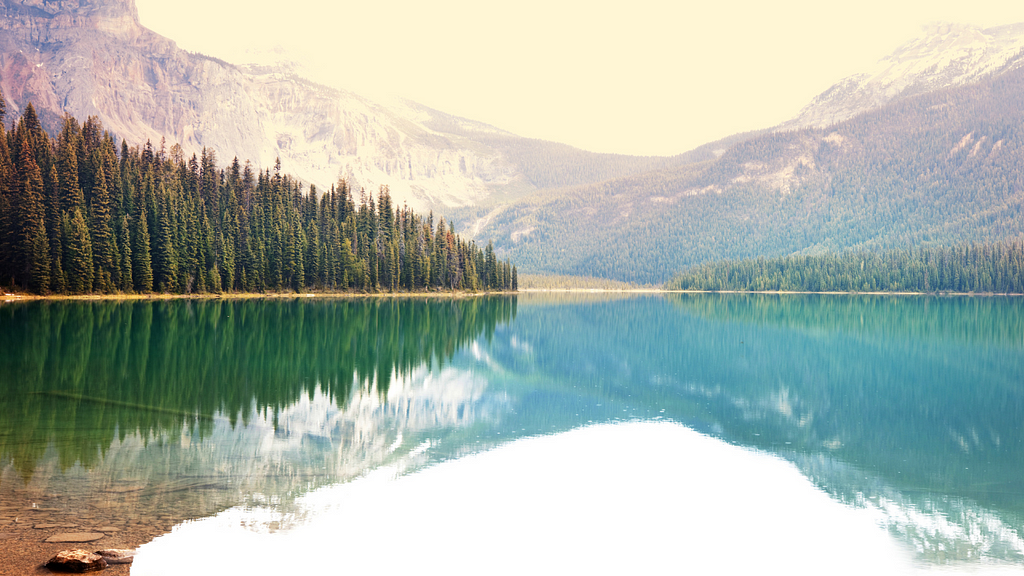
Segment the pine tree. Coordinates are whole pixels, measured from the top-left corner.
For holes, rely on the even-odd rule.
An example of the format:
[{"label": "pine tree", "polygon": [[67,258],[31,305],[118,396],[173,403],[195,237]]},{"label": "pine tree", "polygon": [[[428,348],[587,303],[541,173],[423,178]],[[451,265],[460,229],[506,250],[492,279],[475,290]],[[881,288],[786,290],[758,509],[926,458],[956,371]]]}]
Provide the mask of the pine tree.
[{"label": "pine tree", "polygon": [[[350,261],[346,262],[343,257],[343,249],[340,230],[337,220],[331,219],[329,226],[329,238],[327,262],[328,274],[328,283],[333,288],[338,288],[347,289],[347,286],[342,286],[342,280],[347,270],[351,265]],[[351,246],[349,242],[348,247],[348,252],[351,256]]]},{"label": "pine tree", "polygon": [[132,276],[134,290],[138,292],[150,292],[153,288],[153,275],[150,251],[150,240],[145,207],[144,203],[139,203],[134,216],[131,222],[132,226],[131,253],[132,259]]},{"label": "pine tree", "polygon": [[177,268],[177,261],[174,244],[173,216],[171,212],[171,204],[169,196],[165,191],[161,190],[158,194],[159,200],[156,232],[152,258],[154,279],[156,290],[163,292],[174,292],[178,285]]},{"label": "pine tree", "polygon": [[16,251],[18,259],[18,274],[22,285],[37,293],[42,293],[49,289],[50,273],[49,244],[45,225],[44,186],[41,174],[27,136],[23,132],[18,167],[18,193],[16,197],[19,234],[16,241]]},{"label": "pine tree", "polygon": [[119,226],[118,245],[119,262],[118,271],[118,288],[122,291],[128,292],[132,291],[134,287],[133,276],[133,264],[129,226],[129,221],[127,215],[123,215]]},{"label": "pine tree", "polygon": [[40,171],[40,177],[45,189],[49,175],[52,162],[51,148],[48,136],[42,127],[33,105],[29,102],[21,120],[22,133],[31,147],[35,162]]},{"label": "pine tree", "polygon": [[[0,283],[13,282],[15,262],[14,251],[15,222],[14,213],[15,201],[12,184],[14,170],[8,146],[8,137],[2,121],[0,121]],[[2,102],[2,92],[0,92],[0,102]]]},{"label": "pine tree", "polygon": [[80,294],[92,291],[93,281],[93,261],[90,235],[82,211],[77,208],[70,213],[65,213],[62,218],[62,243],[64,247],[64,261],[67,291],[73,294]]},{"label": "pine tree", "polygon": [[33,258],[30,266],[28,288],[39,295],[48,291],[50,286],[50,272],[49,243],[44,226],[38,226],[35,231],[32,238],[32,252]]},{"label": "pine tree", "polygon": [[220,230],[218,236],[220,243],[220,267],[222,278],[222,285],[225,290],[233,290],[239,287],[236,276],[240,268],[239,263],[238,252],[240,227],[239,222],[239,206],[237,198],[237,187],[241,184],[238,173],[238,162],[236,158],[233,165],[235,174],[228,179],[227,186],[221,191],[222,207]]},{"label": "pine tree", "polygon": [[51,266],[49,291],[60,294],[65,292],[65,280],[62,262],[63,256],[61,220],[61,213],[59,205],[59,179],[56,172],[56,167],[51,165],[50,185],[48,189],[46,214],[47,220],[46,224],[49,241],[49,255]]},{"label": "pine tree", "polygon": [[108,189],[100,155],[97,149],[91,163],[94,168],[92,198],[90,209],[91,220],[90,224],[94,266],[94,287],[101,292],[111,291],[114,287],[112,281],[115,275],[114,269],[117,258],[111,219],[111,197]]},{"label": "pine tree", "polygon": [[77,161],[79,172],[78,180],[83,192],[85,204],[90,207],[92,203],[93,189],[96,184],[95,179],[102,164],[98,151],[101,143],[102,126],[96,116],[90,116],[81,127],[81,137],[77,139]]},{"label": "pine tree", "polygon": [[488,289],[495,289],[499,288],[498,273],[496,256],[494,252],[493,241],[489,241],[484,253],[485,255],[483,273],[483,288]]}]

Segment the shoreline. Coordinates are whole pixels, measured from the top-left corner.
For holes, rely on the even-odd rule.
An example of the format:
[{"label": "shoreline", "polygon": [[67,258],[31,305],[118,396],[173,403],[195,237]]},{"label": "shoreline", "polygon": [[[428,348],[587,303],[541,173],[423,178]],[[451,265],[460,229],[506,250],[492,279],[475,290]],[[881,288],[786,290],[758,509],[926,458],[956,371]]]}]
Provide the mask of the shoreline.
[{"label": "shoreline", "polygon": [[904,291],[900,292],[884,291],[865,292],[847,291],[795,291],[773,290],[754,291],[744,290],[676,290],[649,288],[625,289],[587,288],[520,288],[517,293],[611,293],[644,294],[742,294],[777,295],[826,295],[849,296],[954,296],[985,297],[1022,297],[1024,293],[966,292],[914,292]]},{"label": "shoreline", "polygon": [[383,292],[371,293],[349,292],[279,292],[257,293],[236,292],[189,294],[159,293],[134,294],[118,293],[109,294],[43,295],[16,293],[0,293],[0,303],[39,301],[105,301],[226,300],[326,298],[330,299],[397,298],[449,298],[456,299],[489,296],[512,296],[531,293],[638,294],[660,295],[667,294],[724,294],[874,296],[998,297],[1023,297],[1024,293],[966,292],[948,292],[874,291],[868,292],[848,291],[734,290],[676,290],[653,288],[634,288],[626,289],[604,288],[522,288],[516,291],[483,291],[477,292],[463,291],[441,292],[424,291],[416,292]]},{"label": "shoreline", "polygon": [[105,300],[122,301],[203,300],[291,299],[308,298],[464,298],[499,295],[515,295],[519,292],[501,291],[483,292],[453,291],[451,292],[391,292],[369,293],[343,292],[309,292],[299,293],[295,292],[265,293],[227,293],[178,294],[168,293],[128,294],[122,293],[104,294],[56,295],[44,295],[13,293],[3,293],[0,297],[0,302],[39,301],[101,301]]}]

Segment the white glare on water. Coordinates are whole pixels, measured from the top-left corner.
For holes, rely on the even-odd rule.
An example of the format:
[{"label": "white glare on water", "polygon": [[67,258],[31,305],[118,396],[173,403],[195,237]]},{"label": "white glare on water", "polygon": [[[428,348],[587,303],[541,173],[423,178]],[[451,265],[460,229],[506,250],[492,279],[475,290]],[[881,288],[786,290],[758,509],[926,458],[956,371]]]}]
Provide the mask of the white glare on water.
[{"label": "white glare on water", "polygon": [[528,438],[396,479],[386,469],[349,483],[320,489],[300,499],[297,525],[287,530],[269,530],[276,516],[264,510],[233,508],[217,516],[179,526],[174,532],[141,547],[132,575],[179,574],[185,561],[190,574],[227,574],[240,569],[269,574],[316,573],[325,569],[353,574],[442,572],[447,574],[602,573],[635,574],[672,572],[756,574],[773,567],[797,574],[902,574],[916,571],[911,554],[879,526],[877,512],[843,506],[818,489],[791,464],[773,456],[734,446],[671,423],[633,423],[595,426],[547,437]]}]

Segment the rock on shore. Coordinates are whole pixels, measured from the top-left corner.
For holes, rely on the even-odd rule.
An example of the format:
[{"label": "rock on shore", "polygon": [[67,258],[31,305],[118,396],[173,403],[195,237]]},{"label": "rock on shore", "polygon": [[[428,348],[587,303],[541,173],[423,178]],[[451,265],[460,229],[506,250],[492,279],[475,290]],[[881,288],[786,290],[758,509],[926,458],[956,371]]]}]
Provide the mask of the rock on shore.
[{"label": "rock on shore", "polygon": [[101,570],[107,567],[107,562],[102,556],[79,549],[62,551],[49,560],[45,566],[52,570],[68,572],[85,572]]}]

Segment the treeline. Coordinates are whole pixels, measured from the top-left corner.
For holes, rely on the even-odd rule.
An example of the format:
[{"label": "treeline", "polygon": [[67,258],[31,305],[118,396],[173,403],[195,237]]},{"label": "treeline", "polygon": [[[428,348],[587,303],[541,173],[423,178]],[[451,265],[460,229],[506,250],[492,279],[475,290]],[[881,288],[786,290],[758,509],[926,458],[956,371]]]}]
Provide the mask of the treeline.
[{"label": "treeline", "polygon": [[583,276],[553,275],[534,275],[524,274],[519,277],[520,287],[524,289],[561,290],[630,290],[641,288],[641,285],[602,278]]},{"label": "treeline", "polygon": [[0,106],[0,284],[40,294],[67,294],[129,292],[199,293],[228,291],[355,290],[363,291],[480,290],[516,290],[518,271],[507,261],[497,260],[492,244],[483,249],[455,234],[451,225],[394,205],[385,186],[377,196],[363,192],[357,197],[344,181],[320,194],[313,185],[305,192],[298,181],[281,173],[279,161],[274,170],[258,171],[234,159],[226,169],[219,169],[213,149],[186,160],[179,145],[157,150],[148,142],[142,147],[117,146],[95,117],[82,124],[68,116],[55,140],[44,131],[31,104],[8,132]]},{"label": "treeline", "polygon": [[1024,293],[1024,240],[982,244],[971,244],[954,247],[937,247],[877,252],[857,251],[810,256],[794,256],[750,259],[709,263],[689,268],[664,286],[669,289],[701,290],[848,292],[852,291],[943,292]]},{"label": "treeline", "polygon": [[952,246],[1017,238],[1024,234],[1024,128],[1019,111],[1024,108],[1024,69],[1017,69],[975,84],[912,97],[824,129],[809,129],[762,134],[728,148],[718,160],[527,197],[509,205],[483,228],[480,237],[494,236],[495,247],[513,259],[523,272],[598,276],[640,283],[662,283],[687,267],[710,261],[856,250],[890,250],[932,245]]}]

